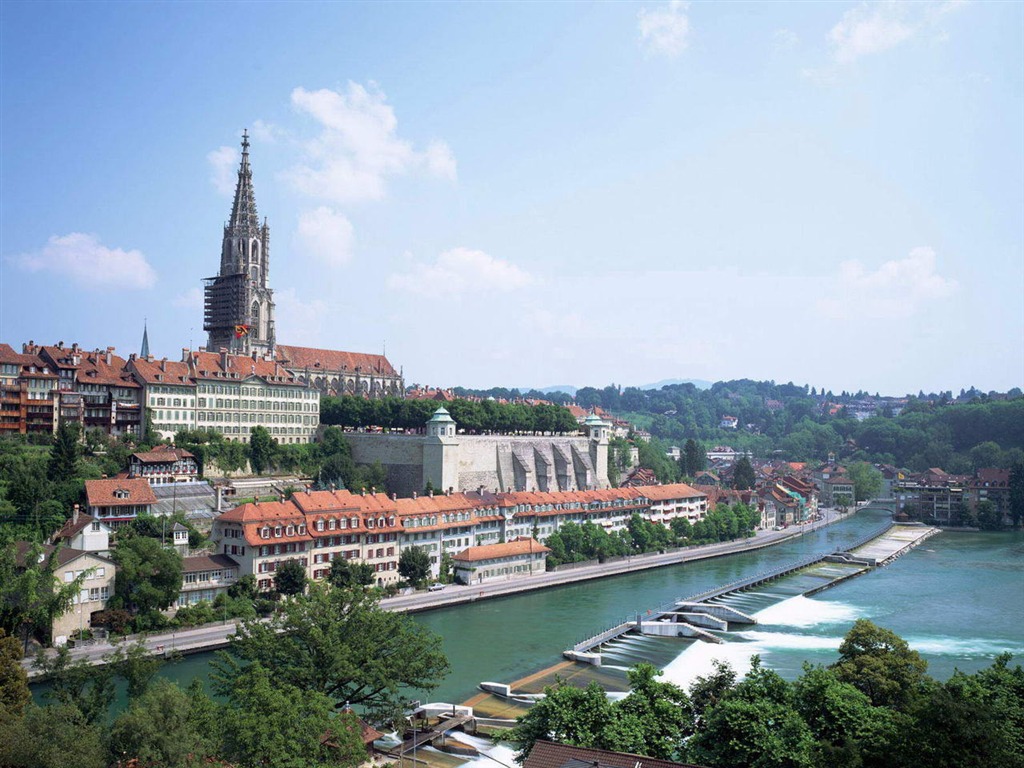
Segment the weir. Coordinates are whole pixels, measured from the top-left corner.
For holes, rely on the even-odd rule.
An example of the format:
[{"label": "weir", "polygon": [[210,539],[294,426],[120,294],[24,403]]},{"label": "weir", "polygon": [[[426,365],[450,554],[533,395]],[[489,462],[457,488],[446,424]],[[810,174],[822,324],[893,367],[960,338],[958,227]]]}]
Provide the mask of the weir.
[{"label": "weir", "polygon": [[722,598],[760,586],[809,569],[819,563],[833,563],[854,566],[854,570],[826,575],[827,582],[803,589],[798,594],[810,596],[849,579],[891,562],[940,530],[918,524],[898,524],[890,521],[846,547],[811,556],[684,599],[678,599],[631,621],[625,621],[577,644],[562,654],[567,658],[601,666],[600,645],[632,632],[648,635],[695,638],[708,642],[723,642],[714,631],[727,631],[729,624],[757,624],[753,617],[721,602]]}]

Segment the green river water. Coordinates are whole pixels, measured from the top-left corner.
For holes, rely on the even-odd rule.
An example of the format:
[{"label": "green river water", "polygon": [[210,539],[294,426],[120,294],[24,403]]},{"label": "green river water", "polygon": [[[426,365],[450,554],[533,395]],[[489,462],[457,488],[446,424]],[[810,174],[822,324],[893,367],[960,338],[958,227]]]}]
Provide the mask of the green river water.
[{"label": "green river water", "polygon": [[[900,634],[928,660],[930,674],[945,679],[958,667],[968,672],[986,666],[1001,651],[1024,657],[1024,533],[943,533],[932,537],[891,564],[807,598],[795,596],[803,587],[797,576],[725,599],[740,610],[757,614],[758,624],[725,634],[726,645],[662,638],[625,637],[604,647],[604,664],[614,670],[646,659],[665,669],[669,678],[682,684],[710,670],[713,658],[726,659],[742,672],[754,652],[785,677],[797,677],[804,661],[827,663],[834,660],[841,637],[856,618],[867,618]],[[561,652],[584,638],[647,609],[853,542],[888,519],[886,513],[866,509],[847,520],[769,549],[672,566],[417,614],[415,619],[442,636],[453,671],[437,690],[420,695],[423,700],[461,702],[475,694],[481,681],[511,682],[561,661]],[[165,666],[160,674],[186,685],[196,677],[207,680],[212,654],[205,652]]]}]

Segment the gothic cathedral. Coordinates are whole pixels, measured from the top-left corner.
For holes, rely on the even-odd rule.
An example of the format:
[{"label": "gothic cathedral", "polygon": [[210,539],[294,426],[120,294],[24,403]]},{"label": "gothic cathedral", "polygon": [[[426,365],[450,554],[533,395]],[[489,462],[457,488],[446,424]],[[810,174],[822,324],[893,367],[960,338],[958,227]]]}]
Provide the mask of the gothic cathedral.
[{"label": "gothic cathedral", "polygon": [[230,353],[271,357],[275,354],[275,334],[273,292],[268,286],[269,256],[269,228],[265,219],[261,226],[256,207],[249,156],[249,142],[247,132],[243,132],[241,161],[230,219],[224,227],[219,275],[205,280],[204,328],[209,334],[207,348],[212,351],[227,349]]}]

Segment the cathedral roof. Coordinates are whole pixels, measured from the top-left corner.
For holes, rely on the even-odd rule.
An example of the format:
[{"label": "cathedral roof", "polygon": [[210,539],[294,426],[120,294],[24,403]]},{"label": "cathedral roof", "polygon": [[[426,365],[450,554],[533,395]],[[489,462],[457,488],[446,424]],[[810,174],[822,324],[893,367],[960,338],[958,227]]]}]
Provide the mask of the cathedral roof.
[{"label": "cathedral roof", "polygon": [[292,370],[303,370],[333,372],[354,372],[358,369],[362,373],[397,377],[398,373],[384,355],[339,351],[277,344],[277,360]]}]

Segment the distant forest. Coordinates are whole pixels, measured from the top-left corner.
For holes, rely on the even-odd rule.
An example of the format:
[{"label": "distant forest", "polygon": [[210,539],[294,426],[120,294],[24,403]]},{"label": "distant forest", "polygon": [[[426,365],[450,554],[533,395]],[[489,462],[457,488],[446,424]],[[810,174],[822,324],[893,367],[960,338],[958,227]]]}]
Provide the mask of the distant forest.
[{"label": "distant forest", "polygon": [[[574,402],[583,408],[600,407],[651,432],[659,445],[681,445],[691,437],[706,446],[728,445],[763,458],[777,457],[792,461],[825,460],[830,452],[841,459],[892,464],[918,471],[937,466],[953,473],[968,473],[979,467],[1008,466],[1024,459],[1024,397],[1017,387],[1004,395],[982,393],[976,390],[925,394],[896,399],[861,392],[836,394],[805,386],[767,381],[740,380],[716,383],[706,390],[690,384],[669,385],[657,390],[582,387],[573,398],[566,393],[542,393],[535,391],[454,389],[455,395],[508,398],[533,397],[560,403]],[[852,415],[857,405],[872,401],[879,406],[876,415],[860,421]],[[739,429],[723,429],[718,426],[724,414],[738,418]]]}]

